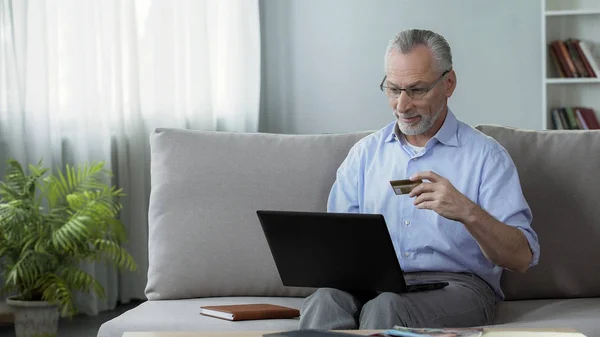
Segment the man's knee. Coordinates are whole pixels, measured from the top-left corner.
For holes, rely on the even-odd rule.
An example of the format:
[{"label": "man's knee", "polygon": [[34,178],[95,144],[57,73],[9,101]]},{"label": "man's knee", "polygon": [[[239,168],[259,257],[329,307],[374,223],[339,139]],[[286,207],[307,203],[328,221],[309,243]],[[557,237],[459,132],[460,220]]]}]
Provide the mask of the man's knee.
[{"label": "man's knee", "polygon": [[346,292],[340,290],[329,288],[320,288],[306,299],[302,305],[299,326],[300,329],[354,329],[358,328],[357,321],[358,311],[360,308],[360,304],[354,296]]},{"label": "man's knee", "polygon": [[379,295],[365,304],[362,309],[360,316],[360,329],[380,329],[391,328],[390,324],[394,324],[398,325],[407,326],[410,322],[410,314],[407,308],[405,300],[402,296],[394,293],[387,292]]},{"label": "man's knee", "polygon": [[337,298],[344,297],[344,292],[337,289],[329,288],[318,288],[314,293],[310,295],[307,299],[309,299],[312,301],[331,301],[336,299]]},{"label": "man's knee", "polygon": [[399,295],[394,293],[388,292],[384,292],[386,293],[382,293],[370,301],[365,304],[365,307],[372,311],[387,311],[390,309],[396,309],[397,307],[404,308],[404,299]]},{"label": "man's knee", "polygon": [[352,304],[354,304],[352,296],[348,293],[337,289],[331,288],[319,288],[311,295],[304,301],[303,309],[309,306],[317,306],[321,308],[327,307],[331,305],[339,305],[346,306]]}]

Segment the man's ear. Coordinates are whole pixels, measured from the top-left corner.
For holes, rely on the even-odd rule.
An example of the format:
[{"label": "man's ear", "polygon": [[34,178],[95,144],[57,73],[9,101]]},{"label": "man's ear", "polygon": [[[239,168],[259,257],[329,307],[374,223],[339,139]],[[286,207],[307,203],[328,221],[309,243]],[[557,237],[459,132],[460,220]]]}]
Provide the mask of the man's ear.
[{"label": "man's ear", "polygon": [[446,76],[445,81],[444,79],[445,85],[445,94],[447,98],[451,97],[456,87],[457,80],[455,71],[451,70]]}]

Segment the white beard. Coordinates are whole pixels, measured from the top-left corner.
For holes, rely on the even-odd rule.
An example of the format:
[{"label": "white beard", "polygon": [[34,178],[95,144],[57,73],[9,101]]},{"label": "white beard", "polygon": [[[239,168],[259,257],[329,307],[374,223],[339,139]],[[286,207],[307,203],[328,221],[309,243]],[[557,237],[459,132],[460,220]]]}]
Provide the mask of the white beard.
[{"label": "white beard", "polygon": [[421,119],[416,125],[407,124],[402,122],[398,118],[396,114],[395,115],[398,122],[398,126],[400,130],[403,134],[412,136],[415,135],[419,135],[424,133],[431,129],[435,123],[438,119],[445,107],[445,104],[442,104],[440,107],[433,115],[429,116],[420,115]]}]

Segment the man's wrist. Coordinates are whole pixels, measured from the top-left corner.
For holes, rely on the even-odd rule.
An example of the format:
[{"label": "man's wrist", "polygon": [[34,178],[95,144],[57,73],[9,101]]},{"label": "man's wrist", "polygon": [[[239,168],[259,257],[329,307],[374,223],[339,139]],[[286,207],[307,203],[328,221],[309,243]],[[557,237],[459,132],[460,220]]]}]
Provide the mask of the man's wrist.
[{"label": "man's wrist", "polygon": [[481,216],[481,213],[482,209],[476,204],[470,200],[469,200],[466,207],[464,209],[464,214],[461,222],[465,225],[465,226],[470,227],[477,224],[478,223]]}]

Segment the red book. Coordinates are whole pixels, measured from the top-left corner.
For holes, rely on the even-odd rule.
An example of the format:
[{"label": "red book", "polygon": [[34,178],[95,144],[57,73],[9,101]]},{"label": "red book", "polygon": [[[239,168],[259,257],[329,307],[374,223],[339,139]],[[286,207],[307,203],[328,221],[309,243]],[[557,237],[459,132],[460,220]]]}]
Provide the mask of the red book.
[{"label": "red book", "polygon": [[581,77],[591,77],[591,76],[587,71],[581,58],[574,44],[573,40],[570,39],[564,42],[571,59],[578,73]]},{"label": "red book", "polygon": [[573,74],[572,78],[573,77],[580,77],[582,76],[578,73],[574,63],[569,54],[568,50],[564,41],[558,41],[558,46],[568,66],[569,70],[569,72]]},{"label": "red book", "polygon": [[582,116],[582,117],[589,129],[600,129],[600,123],[594,111],[590,108],[588,108],[578,107],[579,110]]},{"label": "red book", "polygon": [[561,65],[558,57],[554,48],[550,45],[548,49],[549,49],[549,54],[557,74],[560,78],[562,78],[566,77],[566,75]]},{"label": "red book", "polygon": [[576,76],[572,73],[563,53],[559,45],[559,41],[555,41],[551,43],[551,47],[554,51],[558,59],[562,69],[566,77],[574,77]]},{"label": "red book", "polygon": [[585,68],[591,77],[598,77],[599,75],[600,74],[595,74],[592,67],[591,66],[580,46],[580,41],[576,39],[573,39],[573,44],[578,53],[580,58],[582,61]]}]

